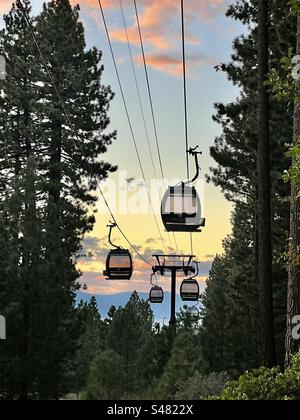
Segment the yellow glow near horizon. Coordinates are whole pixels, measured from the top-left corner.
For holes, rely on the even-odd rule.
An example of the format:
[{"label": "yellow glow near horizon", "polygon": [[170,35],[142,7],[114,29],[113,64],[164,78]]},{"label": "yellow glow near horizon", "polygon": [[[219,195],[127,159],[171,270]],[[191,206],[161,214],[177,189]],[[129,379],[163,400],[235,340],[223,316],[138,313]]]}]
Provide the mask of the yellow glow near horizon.
[{"label": "yellow glow near horizon", "polygon": [[[107,239],[108,232],[107,225],[110,219],[109,212],[105,214],[97,214],[95,228],[89,236],[99,240],[99,247],[104,251],[102,255],[94,258],[81,261],[78,265],[83,274],[82,283],[86,282],[88,286],[87,294],[112,294],[135,290],[145,293],[149,288],[149,276],[151,268],[137,257],[134,262],[135,270],[131,282],[109,282],[105,280],[103,273],[105,262],[105,253],[109,251]],[[203,263],[212,261],[215,255],[223,252],[222,241],[231,231],[230,217],[232,206],[213,185],[206,185],[205,215],[207,220],[206,226],[201,233],[193,234],[194,253],[199,261]],[[133,245],[137,246],[142,254],[146,251],[148,259],[152,264],[151,255],[158,250],[164,251],[162,244],[158,237],[157,230],[153,215],[149,214],[145,215],[115,214],[119,224]],[[176,234],[179,253],[190,253],[190,239],[189,234],[181,233]],[[125,247],[128,245],[116,228],[113,234],[113,241]],[[163,231],[160,215],[156,215],[168,250],[170,253],[167,233]],[[207,276],[200,275],[199,279],[204,289]],[[170,234],[171,245],[174,245],[172,234]],[[168,290],[169,282],[165,282],[164,287]]]}]

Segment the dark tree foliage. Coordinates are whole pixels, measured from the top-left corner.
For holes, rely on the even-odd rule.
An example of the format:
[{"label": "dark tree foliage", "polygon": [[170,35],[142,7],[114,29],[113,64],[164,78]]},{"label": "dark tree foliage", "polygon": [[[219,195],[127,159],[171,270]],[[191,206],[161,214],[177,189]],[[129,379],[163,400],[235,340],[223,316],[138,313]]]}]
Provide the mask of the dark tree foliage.
[{"label": "dark tree foliage", "polygon": [[141,364],[140,359],[144,354],[143,348],[149,340],[152,333],[153,321],[153,314],[148,302],[141,300],[135,291],[124,308],[118,308],[114,314],[107,335],[107,347],[122,357],[124,361],[125,379],[125,392],[129,395],[140,389],[140,384],[143,380],[139,368]]},{"label": "dark tree foliage", "polygon": [[[205,303],[203,341],[209,362],[217,371],[228,370],[234,373],[259,366],[262,360],[261,348],[260,313],[257,284],[257,258],[256,247],[257,239],[256,186],[258,181],[256,172],[258,127],[257,122],[257,87],[258,83],[257,64],[257,1],[237,1],[230,6],[227,15],[245,24],[248,32],[233,41],[233,52],[231,62],[222,64],[216,69],[226,73],[230,81],[241,89],[238,100],[228,104],[216,104],[216,113],[213,119],[222,127],[222,134],[215,140],[215,144],[211,149],[211,154],[218,166],[211,169],[211,175],[207,178],[220,187],[227,198],[235,203],[232,236],[225,241],[225,255],[217,259],[211,274]],[[278,103],[272,95],[270,101],[271,169],[272,232],[273,262],[274,279],[273,277],[276,342],[279,364],[283,363],[287,277],[286,268],[282,257],[286,250],[288,239],[289,216],[288,189],[282,178],[284,171],[290,167],[290,160],[285,156],[292,140],[292,121],[293,111],[291,102]],[[295,46],[295,20],[289,15],[286,1],[276,1],[270,0],[270,66],[282,72],[280,60],[287,50]],[[222,351],[220,347],[208,352],[207,335],[214,341],[212,332],[218,328],[216,322],[220,322],[223,315],[226,326],[224,333],[218,332],[226,350],[222,365]],[[222,315],[213,313],[223,299],[228,311]],[[221,290],[221,282],[225,282],[225,289]],[[215,362],[212,355],[214,352],[218,355]],[[215,270],[221,264],[222,269]]]},{"label": "dark tree foliage", "polygon": [[[177,316],[178,329],[175,335],[173,326],[162,326],[158,323],[154,323],[153,314],[148,303],[143,300],[134,292],[125,307],[111,308],[108,315],[98,330],[99,336],[99,342],[95,347],[96,339],[86,341],[90,323],[85,313],[96,314],[96,309],[91,310],[92,301],[88,304],[81,304],[78,309],[84,331],[78,343],[79,350],[76,365],[80,367],[90,359],[92,360],[87,378],[86,384],[81,383],[82,388],[77,390],[83,399],[155,399],[174,399],[176,392],[180,386],[198,372],[202,373],[206,372],[201,350],[199,350],[199,329],[192,326],[185,306]],[[85,352],[89,348],[89,358]],[[108,362],[108,354],[112,360]]]},{"label": "dark tree foliage", "polygon": [[[0,398],[40,399],[58,398],[63,390],[66,369],[74,352],[77,338],[75,300],[80,274],[74,262],[74,256],[80,251],[83,235],[92,230],[95,219],[91,209],[95,210],[96,194],[96,178],[105,179],[115,168],[100,159],[116,136],[115,132],[109,132],[109,105],[114,96],[110,87],[102,85],[101,51],[86,48],[84,30],[79,18],[79,7],[71,7],[68,0],[54,0],[44,5],[42,14],[32,18],[30,0],[15,3],[5,19],[5,26],[0,37],[0,54],[6,58],[7,78],[0,81],[0,221],[2,251],[0,266],[0,310],[7,318],[8,338],[0,350]],[[26,15],[43,55],[42,59],[26,21]]]},{"label": "dark tree foliage", "polygon": [[254,276],[255,267],[253,267],[251,257],[254,253],[253,243],[251,239],[251,222],[247,218],[247,206],[239,204],[232,219],[234,226],[233,234],[224,241],[224,247],[225,251],[223,256],[218,256],[214,261],[203,300],[202,321],[200,333],[201,346],[204,358],[208,363],[208,372],[219,372],[226,371],[234,375],[245,370],[250,366],[259,366],[261,362],[260,343],[260,317],[258,301],[258,284]]}]

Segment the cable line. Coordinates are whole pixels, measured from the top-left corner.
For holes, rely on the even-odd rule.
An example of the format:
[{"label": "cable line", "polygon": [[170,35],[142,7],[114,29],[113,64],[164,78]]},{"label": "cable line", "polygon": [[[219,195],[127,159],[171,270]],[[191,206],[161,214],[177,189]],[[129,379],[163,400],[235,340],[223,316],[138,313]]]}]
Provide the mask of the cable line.
[{"label": "cable line", "polygon": [[158,135],[154,110],[149,78],[145,53],[143,42],[143,40],[140,23],[138,10],[136,2],[136,0],[134,0],[134,4],[136,17],[138,28],[140,42],[143,59],[144,68],[147,85],[147,88],[149,97],[152,119],[153,123],[156,142],[157,151],[158,155],[160,168],[162,179],[165,179],[164,173],[160,148],[158,139]]},{"label": "cable line", "polygon": [[[157,179],[156,169],[155,168],[153,154],[151,148],[149,133],[147,127],[145,116],[142,103],[139,85],[138,83],[136,71],[133,56],[132,50],[129,38],[128,30],[126,22],[122,0],[119,0],[120,7],[122,16],[123,24],[125,32],[131,64],[132,69],[136,88],[141,112],[147,141],[150,157],[153,171],[155,179]],[[173,232],[173,238],[177,252],[178,252],[178,246],[176,238]],[[170,241],[170,237],[168,232],[169,243]],[[163,176],[163,170],[162,173]]]},{"label": "cable line", "polygon": [[[30,32],[38,51],[50,81],[55,91],[71,130],[79,142],[79,146],[84,156],[84,151],[81,144],[84,140],[80,136],[72,127],[71,119],[67,110],[57,87],[54,81],[50,71],[46,60],[42,52],[29,19],[21,1],[18,1],[18,5],[20,5],[20,8]],[[137,249],[130,241],[124,232],[119,225],[105,197],[97,177],[94,178],[96,182],[100,193],[109,212],[116,226],[123,237],[129,245],[140,258],[147,264],[152,267],[152,265]]]},{"label": "cable line", "polygon": [[[152,96],[149,77],[147,64],[144,46],[139,16],[136,0],[134,0],[134,4],[136,19],[138,27],[138,31],[143,60],[144,70],[146,79],[148,95],[150,104],[152,119],[153,124],[157,150],[161,175],[163,180],[165,180],[164,170],[163,167],[161,153],[159,144],[158,133],[155,116]],[[175,246],[178,253],[178,247],[175,235],[173,232],[173,237]],[[168,233],[168,237],[170,244],[171,248],[172,248],[169,231]]]},{"label": "cable line", "polygon": [[186,71],[186,63],[185,40],[185,31],[184,8],[184,0],[181,0],[181,6],[182,38],[182,55],[183,71],[184,103],[184,109],[185,135],[186,149],[185,151],[186,155],[187,175],[187,179],[190,179],[189,158],[189,154],[188,149],[189,151],[188,122],[187,99],[187,94]]},{"label": "cable line", "polygon": [[155,179],[157,179],[157,176],[155,167],[154,163],[154,159],[151,147],[149,133],[147,127],[144,110],[143,108],[140,91],[139,84],[138,85],[137,75],[133,58],[133,55],[131,46],[129,38],[128,30],[126,22],[122,0],[119,0],[123,23],[126,36],[127,43],[133,74],[140,108],[144,127],[148,146],[151,162],[154,175]]},{"label": "cable line", "polygon": [[[185,130],[186,162],[187,175],[187,179],[190,179],[189,156],[189,132],[188,121],[187,98],[187,93],[186,70],[186,61],[185,38],[185,30],[184,7],[184,0],[181,0],[181,12],[182,46],[182,52],[183,74],[183,85],[184,107],[184,116]],[[191,254],[193,254],[193,237],[191,232],[190,234],[190,240]]]},{"label": "cable line", "polygon": [[158,222],[154,209],[148,187],[144,170],[142,164],[133,128],[130,117],[129,112],[124,93],[116,61],[112,45],[104,12],[101,0],[98,0],[98,2],[103,21],[106,34],[109,45],[110,51],[112,56],[114,67],[116,74],[121,94],[123,103],[125,108],[127,118],[131,134],[134,145],[135,152],[136,152],[140,168],[145,185],[149,201],[152,211],[156,226],[163,246],[167,253],[167,250]]}]

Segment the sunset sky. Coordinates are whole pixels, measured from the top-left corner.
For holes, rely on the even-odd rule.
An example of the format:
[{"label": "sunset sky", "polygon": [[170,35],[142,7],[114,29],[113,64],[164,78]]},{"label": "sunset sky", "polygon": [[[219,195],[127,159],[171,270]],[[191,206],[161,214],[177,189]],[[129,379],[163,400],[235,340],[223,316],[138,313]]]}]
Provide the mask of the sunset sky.
[{"label": "sunset sky", "polygon": [[[204,206],[207,225],[203,232],[194,235],[194,252],[202,263],[200,282],[203,289],[212,260],[216,254],[222,252],[222,241],[230,231],[231,206],[216,187],[205,183],[204,177],[214,163],[209,155],[209,148],[213,143],[215,137],[220,134],[220,129],[212,120],[214,102],[231,102],[239,93],[227,80],[225,75],[214,70],[215,65],[229,60],[233,38],[243,30],[237,23],[225,17],[226,8],[231,1],[225,0],[186,0],[186,44],[188,67],[188,100],[190,135],[190,146],[199,146],[203,153],[201,160]],[[167,182],[186,178],[181,49],[180,0],[137,0],[148,66],[159,140]],[[131,207],[138,207],[147,202],[147,197],[139,203],[137,196],[145,197],[145,191],[117,82],[98,6],[98,0],[80,0],[81,17],[85,27],[88,47],[96,46],[103,51],[103,61],[105,68],[103,82],[111,85],[116,94],[110,110],[111,129],[118,129],[118,138],[104,158],[119,166],[119,171],[111,177],[108,188],[102,187],[115,212],[116,219],[132,243],[151,260],[152,251],[164,251],[150,207],[142,209],[144,214],[125,214],[124,201],[118,204],[120,197],[126,196],[126,188],[130,188],[128,199]],[[136,289],[145,292],[149,290],[149,266],[135,258],[135,274],[131,282],[106,282],[102,274],[107,247],[107,224],[110,219],[99,198],[99,212],[94,232],[84,242],[85,249],[93,251],[94,257],[79,264],[84,276],[82,280],[88,284],[88,293],[99,294],[115,294]],[[142,120],[120,12],[119,0],[103,0],[104,7],[128,107],[146,175],[149,182],[154,178]],[[131,41],[146,120],[155,161],[156,173],[160,174],[148,98],[132,0],[123,0],[124,8]],[[180,252],[190,252],[188,234],[175,234]],[[166,241],[166,246],[170,247],[167,234],[163,230],[159,213],[159,201],[155,206],[160,227]],[[0,10],[3,14],[10,9],[11,0],[1,0]],[[33,12],[37,13],[43,4],[43,0],[32,0]],[[114,240],[127,247],[116,230]],[[168,290],[168,280],[162,280],[161,284]],[[113,181],[116,185],[117,197],[115,201]],[[172,234],[170,244],[174,247]],[[74,5],[79,1],[71,0]]]}]

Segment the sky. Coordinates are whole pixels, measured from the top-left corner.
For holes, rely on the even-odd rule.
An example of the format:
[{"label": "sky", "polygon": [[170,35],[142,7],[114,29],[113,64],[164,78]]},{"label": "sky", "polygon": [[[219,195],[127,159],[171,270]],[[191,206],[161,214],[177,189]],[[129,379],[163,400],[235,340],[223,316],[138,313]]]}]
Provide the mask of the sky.
[{"label": "sky", "polygon": [[[137,0],[149,74],[155,117],[165,179],[159,188],[156,180],[159,176],[159,164],[142,59],[133,4],[133,0],[122,0],[134,61],[154,164],[154,171],[151,162],[145,129],[140,108],[124,30],[119,0],[102,0],[106,18],[129,113],[159,226],[158,230],[151,210],[120,93],[98,5],[98,0],[71,0],[72,4],[80,4],[81,9],[80,16],[85,28],[88,48],[95,46],[103,51],[103,62],[104,66],[103,83],[111,86],[116,95],[111,105],[110,114],[111,122],[110,129],[118,132],[117,139],[110,148],[104,159],[118,166],[119,170],[102,187],[119,225],[141,254],[152,264],[152,253],[168,251],[173,254],[175,247],[173,236],[165,233],[160,217],[160,200],[165,185],[169,185],[174,180],[186,180],[183,98],[180,0]],[[194,252],[201,263],[199,278],[202,291],[205,287],[205,283],[214,256],[222,252],[222,241],[231,231],[230,219],[232,207],[224,198],[219,188],[205,182],[205,175],[209,173],[209,168],[216,165],[210,156],[209,149],[214,144],[214,138],[221,134],[220,127],[211,119],[214,112],[214,103],[233,101],[238,95],[238,90],[226,79],[226,75],[215,71],[214,66],[229,61],[232,50],[232,40],[244,30],[239,24],[224,16],[230,0],[185,0],[185,9],[189,138],[190,147],[198,145],[203,154],[200,159],[201,177],[197,184],[207,222],[202,232],[193,235]],[[88,285],[87,294],[111,295],[111,301],[114,305],[114,295],[134,290],[148,292],[151,267],[135,256],[135,272],[131,282],[110,282],[104,279],[102,272],[108,248],[107,236],[110,217],[99,196],[97,220],[94,231],[83,241],[84,251],[93,253],[93,257],[81,260],[82,282]],[[190,235],[177,233],[176,240],[180,253],[190,253]],[[11,6],[12,0],[0,0],[0,14],[7,12]],[[38,13],[43,4],[43,0],[32,0],[33,13]],[[127,248],[127,244],[116,230],[113,235],[114,241]],[[169,290],[169,279],[158,279],[165,290]],[[161,231],[164,241],[160,240]],[[190,161],[192,171],[194,164]]]}]

